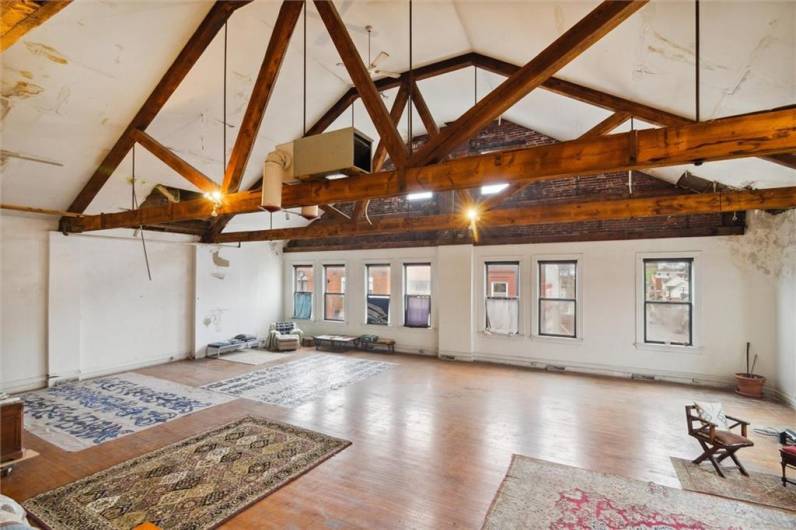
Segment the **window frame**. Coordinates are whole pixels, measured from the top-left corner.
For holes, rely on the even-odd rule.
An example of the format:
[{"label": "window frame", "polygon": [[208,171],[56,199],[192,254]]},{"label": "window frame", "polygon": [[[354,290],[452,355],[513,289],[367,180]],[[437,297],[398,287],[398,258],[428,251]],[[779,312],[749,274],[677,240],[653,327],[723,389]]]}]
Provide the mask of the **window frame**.
[{"label": "window frame", "polygon": [[[433,274],[432,262],[404,262],[402,265],[402,272],[403,276],[402,280],[403,308],[403,327],[410,329],[431,329],[433,325]],[[429,311],[428,324],[425,326],[415,326],[407,325],[408,296],[428,296],[429,300]],[[414,266],[425,266],[429,268],[429,295],[411,295],[407,293],[408,279],[407,269]]]},{"label": "window frame", "polygon": [[[645,345],[678,347],[691,348],[695,346],[694,335],[695,296],[694,287],[694,265],[695,261],[694,257],[657,257],[651,258],[643,257],[641,261],[642,279],[642,319],[643,341]],[[647,288],[646,267],[648,263],[688,263],[688,279],[689,297],[688,302],[656,301],[651,301],[647,300]],[[648,304],[669,305],[687,305],[689,309],[688,316],[689,320],[688,333],[689,339],[688,343],[657,341],[648,339],[647,320],[647,308]]]},{"label": "window frame", "polygon": [[[483,294],[483,300],[481,309],[483,313],[481,320],[481,324],[482,332],[489,332],[491,335],[509,337],[522,335],[522,323],[523,315],[522,290],[523,286],[522,277],[522,262],[518,259],[485,259],[483,262],[484,285]],[[513,299],[517,300],[517,333],[513,334],[496,334],[489,330],[487,323],[488,319],[487,302],[490,298]],[[492,282],[495,283],[505,283],[507,287],[505,296],[497,297],[493,296],[493,285],[489,281],[489,269],[490,265],[508,265],[517,267],[516,274],[516,280],[517,284],[516,288],[517,296],[513,297],[508,296],[508,282]]]},{"label": "window frame", "polygon": [[[323,264],[323,307],[322,320],[326,322],[346,322],[346,318],[347,314],[345,304],[346,300],[345,285],[345,281],[347,274],[347,268],[345,264],[333,263]],[[327,286],[328,282],[327,277],[327,270],[331,268],[343,268],[343,280],[341,283],[343,290],[342,292],[333,292],[327,291]],[[341,319],[331,319],[327,318],[327,295],[342,296],[343,318]]]},{"label": "window frame", "polygon": [[[578,279],[579,273],[578,259],[538,259],[536,262],[536,279],[537,307],[536,330],[539,337],[563,339],[579,339],[579,322],[578,313],[579,283]],[[551,264],[571,264],[575,266],[574,283],[574,298],[554,298],[544,297],[541,283],[543,278],[542,271],[542,266]],[[574,305],[573,320],[573,334],[569,335],[548,333],[543,332],[542,319],[542,305],[543,301],[566,302],[572,302]]]},{"label": "window frame", "polygon": [[[393,323],[391,321],[392,305],[392,267],[390,263],[386,262],[365,263],[365,325],[372,326],[389,326]],[[386,267],[388,271],[388,276],[390,280],[390,292],[386,295],[379,295],[371,294],[370,279],[370,267]],[[368,304],[370,296],[386,298],[390,301],[387,317],[387,322],[383,324],[369,322]]]},{"label": "window frame", "polygon": [[[293,320],[308,321],[312,321],[314,314],[314,298],[315,276],[315,267],[311,264],[299,264],[295,263],[292,264],[293,276],[292,295],[293,293],[292,302],[293,305],[291,313],[291,317]],[[303,319],[296,317],[295,296],[298,292],[303,293],[310,293],[310,315],[308,319]],[[297,269],[309,269],[312,271],[313,279],[313,286],[312,290],[306,291],[297,291]]]}]

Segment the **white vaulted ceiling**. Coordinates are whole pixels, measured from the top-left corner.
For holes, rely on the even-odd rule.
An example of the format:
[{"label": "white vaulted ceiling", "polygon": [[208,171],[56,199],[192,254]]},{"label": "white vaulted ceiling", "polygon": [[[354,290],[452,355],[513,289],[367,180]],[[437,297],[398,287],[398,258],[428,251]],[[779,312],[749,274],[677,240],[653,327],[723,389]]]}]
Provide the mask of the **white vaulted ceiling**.
[{"label": "white vaulted ceiling", "polygon": [[[210,1],[131,1],[77,1],[2,53],[2,202],[58,209],[67,208],[212,5]],[[774,2],[703,2],[701,8],[702,120],[793,104],[796,98],[796,1]],[[652,2],[563,69],[559,77],[685,116],[694,114],[694,2]],[[528,61],[597,5],[596,1],[576,2],[414,1],[413,63],[416,67],[472,50],[520,65]],[[223,125],[222,121],[223,29],[148,129],[150,134],[215,180],[222,180]],[[227,153],[231,149],[281,3],[257,0],[235,12],[228,23]],[[302,134],[302,21],[298,24],[242,183],[245,188],[258,178],[265,155],[275,146]],[[366,24],[374,26],[373,56],[383,49],[391,55],[379,67],[400,72],[409,69],[408,1],[344,1],[335,3],[361,52],[367,54]],[[538,89],[505,113],[510,120],[563,140],[575,138],[608,115],[607,111]],[[312,5],[308,8],[308,127],[350,87],[350,80]],[[488,73],[466,69],[418,83],[438,124],[455,120],[477,98],[501,83],[502,77]],[[708,164],[692,169],[698,175],[734,186],[770,187],[796,185],[796,171],[757,158]],[[87,211],[116,211],[130,206],[131,156],[126,157]],[[142,148],[135,150],[139,195],[145,195],[155,183],[188,188],[186,182]],[[360,102],[354,108],[355,125],[376,139],[377,135]],[[239,216],[228,229],[268,225],[265,215]],[[660,177],[675,180],[685,167],[657,170]],[[351,124],[351,112],[345,112],[331,128]],[[414,114],[415,133],[423,133],[421,120]],[[386,105],[390,106],[395,90],[387,92]],[[406,117],[398,128],[406,136]]]}]

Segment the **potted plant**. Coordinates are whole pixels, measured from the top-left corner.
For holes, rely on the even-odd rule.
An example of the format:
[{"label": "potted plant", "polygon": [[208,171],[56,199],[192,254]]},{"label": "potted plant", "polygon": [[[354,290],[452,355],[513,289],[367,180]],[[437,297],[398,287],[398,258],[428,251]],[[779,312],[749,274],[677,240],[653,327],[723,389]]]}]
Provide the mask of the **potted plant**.
[{"label": "potted plant", "polygon": [[750,368],[750,342],[746,343],[746,373],[735,373],[736,383],[736,393],[746,397],[759,398],[763,398],[763,388],[767,378],[760,375],[754,374],[754,369],[758,358],[758,354],[755,354]]}]

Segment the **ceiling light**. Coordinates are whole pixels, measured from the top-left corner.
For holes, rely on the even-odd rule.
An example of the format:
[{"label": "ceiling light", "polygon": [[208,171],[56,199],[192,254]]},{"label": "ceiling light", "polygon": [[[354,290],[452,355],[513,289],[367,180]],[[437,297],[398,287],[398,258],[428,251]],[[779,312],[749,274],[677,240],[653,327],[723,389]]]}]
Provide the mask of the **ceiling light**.
[{"label": "ceiling light", "polygon": [[406,196],[407,200],[411,201],[424,200],[429,199],[433,196],[433,192],[429,191],[424,192],[411,193]]},{"label": "ceiling light", "polygon": [[477,208],[475,207],[469,207],[465,212],[465,214],[467,218],[471,223],[475,223],[479,218],[479,212]]},{"label": "ceiling light", "polygon": [[335,174],[331,174],[324,177],[328,180],[335,180],[342,179],[347,177],[347,175],[341,173],[337,173]]},{"label": "ceiling light", "polygon": [[481,195],[489,195],[498,193],[502,191],[508,187],[508,183],[501,183],[497,184],[482,185],[481,189]]}]

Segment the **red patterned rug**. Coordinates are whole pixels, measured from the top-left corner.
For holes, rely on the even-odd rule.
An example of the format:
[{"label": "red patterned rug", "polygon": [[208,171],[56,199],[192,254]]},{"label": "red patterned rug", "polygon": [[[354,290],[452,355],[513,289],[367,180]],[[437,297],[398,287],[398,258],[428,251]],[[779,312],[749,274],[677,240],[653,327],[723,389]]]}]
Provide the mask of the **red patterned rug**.
[{"label": "red patterned rug", "polygon": [[552,463],[514,454],[512,462],[486,517],[483,528],[492,530],[523,529],[582,529],[621,530],[639,529],[658,530],[751,530],[796,528],[796,514],[718,497],[670,488],[659,485]]}]

